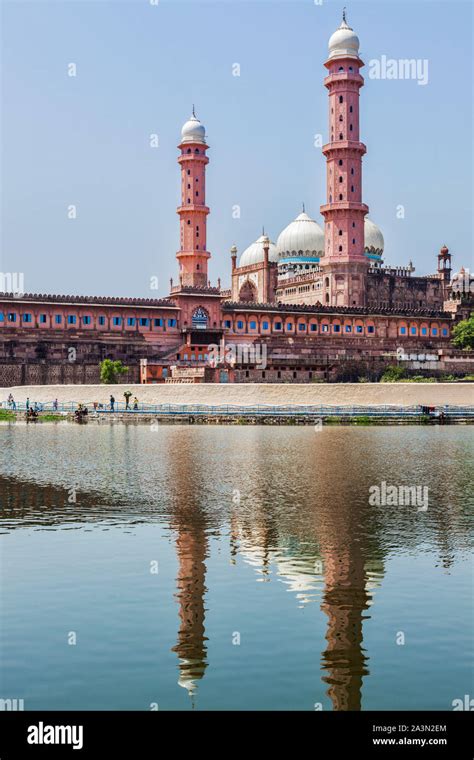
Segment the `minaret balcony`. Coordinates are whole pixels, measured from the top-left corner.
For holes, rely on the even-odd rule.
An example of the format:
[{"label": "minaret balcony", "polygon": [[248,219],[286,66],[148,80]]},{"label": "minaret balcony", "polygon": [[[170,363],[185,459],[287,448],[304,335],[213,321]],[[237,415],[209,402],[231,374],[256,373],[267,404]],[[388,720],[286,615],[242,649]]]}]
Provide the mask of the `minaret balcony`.
[{"label": "minaret balcony", "polygon": [[364,203],[347,201],[338,201],[336,202],[329,203],[320,206],[320,213],[323,215],[329,212],[336,212],[355,211],[367,214],[369,210],[368,206]]},{"label": "minaret balcony", "polygon": [[348,150],[353,151],[355,155],[361,156],[365,154],[367,149],[365,144],[359,141],[343,140],[338,140],[325,144],[322,148],[322,152],[326,157],[332,154],[337,155],[337,151],[343,151],[346,156]]},{"label": "minaret balcony", "polygon": [[210,213],[210,208],[204,205],[194,204],[187,204],[177,208],[177,214],[192,212],[198,212],[206,214],[206,215]]},{"label": "minaret balcony", "polygon": [[364,86],[364,79],[362,75],[357,71],[342,71],[329,74],[323,81],[325,86],[329,89],[334,85],[340,83],[350,82],[355,84],[358,88]]}]

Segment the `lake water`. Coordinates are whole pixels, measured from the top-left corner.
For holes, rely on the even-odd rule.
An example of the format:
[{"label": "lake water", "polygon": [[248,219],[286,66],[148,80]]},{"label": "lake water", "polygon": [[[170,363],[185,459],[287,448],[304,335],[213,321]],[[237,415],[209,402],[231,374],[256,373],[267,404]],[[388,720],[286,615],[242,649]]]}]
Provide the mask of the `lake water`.
[{"label": "lake water", "polygon": [[[473,509],[471,429],[463,427],[337,428],[96,424],[1,424],[0,429],[1,650],[0,697],[23,699],[25,709],[129,710],[252,709],[344,710],[349,709],[452,709],[452,701],[473,693],[472,557]],[[428,508],[369,503],[369,488],[382,483],[428,488]]]}]

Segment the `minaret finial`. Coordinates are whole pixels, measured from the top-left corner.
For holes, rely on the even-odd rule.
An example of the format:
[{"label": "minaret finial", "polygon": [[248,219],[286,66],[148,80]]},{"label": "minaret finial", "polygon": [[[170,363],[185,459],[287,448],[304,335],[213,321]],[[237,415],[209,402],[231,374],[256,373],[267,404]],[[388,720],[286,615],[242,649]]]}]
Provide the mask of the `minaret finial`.
[{"label": "minaret finial", "polygon": [[263,226],[262,224],[262,234],[264,237],[265,233],[264,224]]}]

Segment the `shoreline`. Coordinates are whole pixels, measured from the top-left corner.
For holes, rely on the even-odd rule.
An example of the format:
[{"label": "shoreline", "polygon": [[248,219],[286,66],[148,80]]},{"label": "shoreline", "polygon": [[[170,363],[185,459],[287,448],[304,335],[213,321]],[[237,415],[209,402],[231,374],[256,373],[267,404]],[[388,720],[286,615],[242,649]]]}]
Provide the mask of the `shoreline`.
[{"label": "shoreline", "polygon": [[130,390],[132,402],[136,395],[140,404],[151,406],[167,404],[188,405],[254,407],[258,405],[266,405],[274,407],[287,406],[348,406],[377,407],[391,405],[402,407],[421,405],[439,407],[447,405],[474,407],[474,382],[459,383],[364,383],[260,384],[246,383],[224,384],[203,383],[189,384],[153,384],[149,385],[131,384],[103,385],[47,385],[4,387],[0,388],[0,399],[4,408],[8,396],[11,392],[16,402],[24,403],[29,396],[30,402],[50,404],[57,398],[60,404],[85,404],[92,406],[94,402],[108,404],[111,393],[117,402],[123,404],[125,391]]},{"label": "shoreline", "polygon": [[[38,420],[30,419],[28,423],[57,423],[63,420],[72,420],[82,424],[177,424],[350,426],[474,424],[474,383],[422,383],[410,384],[396,383],[332,384],[204,384],[27,386],[0,389],[0,420],[13,422],[25,419],[25,402],[29,397],[30,407],[38,406]],[[134,398],[138,399],[137,409],[125,410],[124,391],[131,392],[131,406]],[[79,420],[74,419],[79,404],[88,408],[88,414]],[[15,400],[16,410],[7,409],[6,399],[11,392]],[[115,397],[114,411],[110,410],[109,401],[111,394]]]}]

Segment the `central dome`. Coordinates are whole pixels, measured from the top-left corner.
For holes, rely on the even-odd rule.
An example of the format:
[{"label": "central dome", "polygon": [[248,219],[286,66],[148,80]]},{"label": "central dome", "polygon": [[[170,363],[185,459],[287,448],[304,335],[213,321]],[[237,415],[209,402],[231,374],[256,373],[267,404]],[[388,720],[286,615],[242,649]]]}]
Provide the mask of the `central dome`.
[{"label": "central dome", "polygon": [[[243,252],[240,258],[239,265],[241,267],[247,266],[263,262],[264,258],[264,249],[263,245],[266,240],[267,242],[267,236],[263,234]],[[274,243],[270,241],[269,248],[269,261],[274,262],[278,261],[278,254],[277,249]]]},{"label": "central dome", "polygon": [[317,222],[309,217],[304,211],[281,232],[278,238],[276,247],[280,258],[290,256],[304,255],[305,256],[322,256],[324,252],[324,232]]}]

